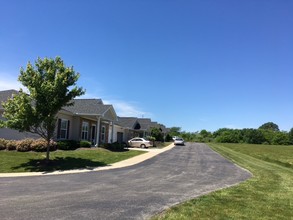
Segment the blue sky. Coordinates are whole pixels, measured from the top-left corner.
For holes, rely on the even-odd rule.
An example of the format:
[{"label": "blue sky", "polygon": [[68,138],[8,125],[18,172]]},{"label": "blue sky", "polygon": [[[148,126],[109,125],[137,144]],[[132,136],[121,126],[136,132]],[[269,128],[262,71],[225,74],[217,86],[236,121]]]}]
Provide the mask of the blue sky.
[{"label": "blue sky", "polygon": [[183,0],[83,0],[18,1],[0,1],[0,90],[13,88],[17,89],[21,86],[17,81],[20,67],[25,67],[28,61],[34,62],[37,58],[61,56],[67,66],[72,66],[81,74],[78,85],[86,89],[85,98],[101,98],[107,103],[113,104],[118,115],[150,118],[169,127],[176,126],[181,127],[183,131],[195,132],[205,128],[211,132],[223,127],[236,128],[256,128],[265,123],[271,121],[279,125],[281,130],[290,130],[293,125],[293,0],[247,0],[243,1],[225,0]]}]

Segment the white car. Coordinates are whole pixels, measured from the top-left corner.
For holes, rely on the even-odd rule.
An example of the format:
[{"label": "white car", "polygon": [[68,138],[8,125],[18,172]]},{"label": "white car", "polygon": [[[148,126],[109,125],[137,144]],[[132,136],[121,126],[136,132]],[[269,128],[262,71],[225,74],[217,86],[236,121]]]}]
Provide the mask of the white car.
[{"label": "white car", "polygon": [[152,145],[151,141],[146,140],[143,138],[136,137],[138,138],[133,138],[128,141],[128,145],[131,147],[135,147],[146,148],[153,146]]},{"label": "white car", "polygon": [[176,137],[174,140],[174,144],[177,145],[184,145],[184,139],[182,138]]}]

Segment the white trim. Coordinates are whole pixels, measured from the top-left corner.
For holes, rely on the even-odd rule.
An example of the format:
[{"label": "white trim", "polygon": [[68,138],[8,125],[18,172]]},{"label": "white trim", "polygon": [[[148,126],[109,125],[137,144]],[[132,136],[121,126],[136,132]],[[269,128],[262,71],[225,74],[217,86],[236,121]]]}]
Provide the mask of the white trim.
[{"label": "white trim", "polygon": [[[82,121],[81,134],[81,140],[88,140],[89,136],[89,123],[90,122]],[[84,129],[85,128],[87,129]]]},{"label": "white trim", "polygon": [[115,142],[114,141],[114,123],[112,120],[112,126],[111,139],[111,143]]},{"label": "white trim", "polygon": [[99,143],[99,139],[100,127],[100,122],[101,118],[100,117],[96,118],[98,119],[97,122],[96,133],[97,131],[96,136],[96,142],[95,146],[98,147]]},{"label": "white trim", "polygon": [[[60,129],[59,127],[60,131],[59,138],[61,140],[65,140],[67,139],[68,131],[68,121],[70,120],[66,119],[62,119],[61,117],[60,121],[61,119],[60,125]],[[65,131],[65,137],[62,137],[62,131]],[[62,125],[63,123],[66,124],[66,128],[62,128]]]}]

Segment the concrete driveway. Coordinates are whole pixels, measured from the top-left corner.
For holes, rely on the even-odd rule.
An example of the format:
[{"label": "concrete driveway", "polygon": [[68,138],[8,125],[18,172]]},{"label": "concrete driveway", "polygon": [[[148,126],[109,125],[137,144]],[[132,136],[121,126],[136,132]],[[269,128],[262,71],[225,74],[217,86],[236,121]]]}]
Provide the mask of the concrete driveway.
[{"label": "concrete driveway", "polygon": [[228,161],[213,151],[206,144],[188,143],[184,146],[177,146],[169,150],[143,162],[132,166],[117,169],[83,173],[62,175],[0,178],[0,207],[1,219],[124,219],[148,219],[153,215],[171,206],[217,189],[233,185],[252,177],[250,173]]}]

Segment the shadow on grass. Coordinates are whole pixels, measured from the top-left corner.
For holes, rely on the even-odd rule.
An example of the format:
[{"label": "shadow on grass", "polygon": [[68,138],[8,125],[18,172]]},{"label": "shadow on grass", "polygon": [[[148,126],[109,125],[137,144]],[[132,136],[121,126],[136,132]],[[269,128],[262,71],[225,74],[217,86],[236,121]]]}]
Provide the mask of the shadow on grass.
[{"label": "shadow on grass", "polygon": [[29,161],[18,166],[14,167],[12,167],[13,171],[21,168],[29,172],[45,172],[60,171],[76,169],[85,169],[92,170],[96,167],[104,166],[109,165],[105,163],[98,161],[94,161],[87,159],[68,157],[62,158],[64,157],[56,157],[55,159],[49,160],[51,161],[47,164],[45,159],[39,160],[41,159],[32,159]]}]

